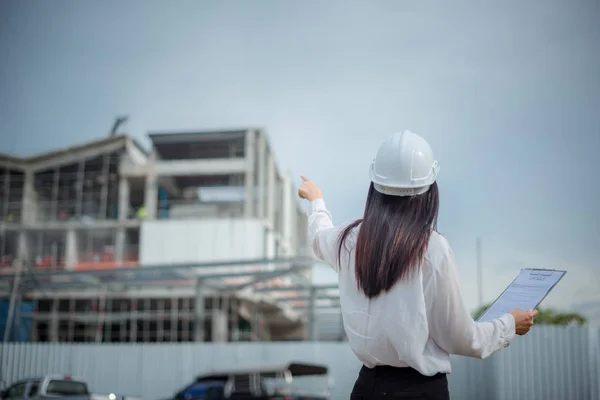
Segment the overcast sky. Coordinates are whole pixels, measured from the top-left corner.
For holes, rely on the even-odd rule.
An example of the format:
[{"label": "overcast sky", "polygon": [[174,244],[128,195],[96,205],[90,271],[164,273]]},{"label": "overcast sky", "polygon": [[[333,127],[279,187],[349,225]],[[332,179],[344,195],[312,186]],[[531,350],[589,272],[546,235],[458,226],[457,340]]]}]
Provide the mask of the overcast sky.
[{"label": "overcast sky", "polygon": [[321,185],[336,223],[361,216],[368,184],[368,167],[381,141],[395,131],[409,129],[424,136],[432,146],[442,167],[438,179],[441,191],[440,230],[448,238],[456,254],[468,307],[476,307],[475,236],[483,236],[485,300],[493,300],[523,267],[561,268],[570,271],[543,305],[599,316],[600,224],[597,156],[600,149],[600,3],[596,1],[530,1],[484,2],[462,1],[212,1],[2,1],[0,5],[0,152],[28,155],[105,136],[117,114],[129,114],[128,133],[146,143],[147,131],[259,126],[266,127],[281,167],[297,176],[303,172]]}]

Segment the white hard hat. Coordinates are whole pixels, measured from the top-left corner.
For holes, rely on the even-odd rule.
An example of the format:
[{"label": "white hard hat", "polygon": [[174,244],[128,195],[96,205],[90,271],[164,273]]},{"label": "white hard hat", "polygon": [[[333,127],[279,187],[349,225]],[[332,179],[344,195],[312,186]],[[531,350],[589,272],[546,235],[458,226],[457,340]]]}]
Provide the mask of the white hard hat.
[{"label": "white hard hat", "polygon": [[370,169],[370,179],[373,183],[375,189],[382,194],[397,196],[411,196],[425,193],[435,181],[440,166],[435,159],[430,145],[420,136],[409,131],[404,131],[390,136],[380,147]]}]

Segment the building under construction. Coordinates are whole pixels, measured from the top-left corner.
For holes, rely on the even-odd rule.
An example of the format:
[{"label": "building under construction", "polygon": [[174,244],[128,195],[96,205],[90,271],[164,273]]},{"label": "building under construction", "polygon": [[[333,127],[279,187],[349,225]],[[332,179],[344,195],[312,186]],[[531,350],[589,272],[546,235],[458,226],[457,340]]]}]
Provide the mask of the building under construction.
[{"label": "building under construction", "polygon": [[[5,309],[4,339],[49,342],[118,342],[292,340],[318,337],[318,310],[331,310],[338,317],[336,287],[314,287],[311,273],[316,261],[306,249],[306,218],[297,201],[291,178],[280,171],[265,133],[260,128],[222,131],[149,134],[152,146],[148,152],[127,135],[115,135],[86,144],[27,158],[0,155],[0,291]],[[340,321],[333,319],[329,328],[322,322],[320,339],[339,338]]]}]

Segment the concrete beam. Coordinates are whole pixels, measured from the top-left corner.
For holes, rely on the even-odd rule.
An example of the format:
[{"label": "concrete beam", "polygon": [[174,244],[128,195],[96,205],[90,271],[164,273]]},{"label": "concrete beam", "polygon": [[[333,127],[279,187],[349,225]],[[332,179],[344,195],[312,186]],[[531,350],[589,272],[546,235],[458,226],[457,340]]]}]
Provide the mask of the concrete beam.
[{"label": "concrete beam", "polygon": [[[153,276],[137,277],[129,279],[127,275],[119,272],[127,270],[123,269],[121,270],[112,270],[114,275],[111,280],[100,280],[98,274],[93,274],[91,270],[87,275],[80,274],[75,276],[75,280],[59,282],[55,281],[51,283],[40,283],[29,278],[25,280],[22,286],[23,293],[29,294],[40,289],[47,291],[73,290],[87,288],[92,288],[100,282],[107,287],[114,288],[118,287],[120,288],[150,286],[159,286],[163,288],[179,288],[192,285],[195,281],[194,279],[185,281],[175,275],[167,276]],[[272,279],[273,271],[250,271],[248,272],[239,272],[235,274],[229,273],[216,273],[196,275],[195,279],[201,279],[203,280],[203,287],[214,286],[210,280],[218,280],[231,277],[254,277],[258,278],[264,276]],[[288,268],[279,270],[278,273],[282,275],[295,272],[304,267],[294,266]],[[221,286],[221,290],[228,290],[228,286]],[[38,273],[33,275],[42,275]]]},{"label": "concrete beam", "polygon": [[225,175],[245,172],[245,160],[242,158],[228,158],[226,159],[189,160],[158,161],[155,167],[157,175],[162,176],[175,176],[212,175]]},{"label": "concrete beam", "polygon": [[246,170],[246,162],[244,158],[225,158],[221,159],[191,160],[158,160],[154,162],[149,162],[143,165],[136,165],[129,163],[121,163],[120,168],[120,173],[122,176],[135,177],[143,177],[154,173],[158,176],[181,176],[216,175],[243,174]]},{"label": "concrete beam", "polygon": [[[306,291],[311,288],[308,286],[298,286],[294,287],[272,288],[268,288],[258,289],[254,291],[258,293],[277,292],[290,292],[301,291],[305,290]],[[314,285],[313,287],[317,290],[334,290],[339,288],[337,284],[329,284],[327,285]]]},{"label": "concrete beam", "polygon": [[[306,302],[311,300],[311,296],[309,295],[303,295],[305,296],[287,297],[278,297],[277,296],[276,301],[281,302],[294,302],[299,301]],[[315,301],[322,300],[335,300],[339,301],[339,295],[325,295],[317,293],[316,292],[316,296]]]},{"label": "concrete beam", "polygon": [[14,160],[4,159],[0,159],[0,168],[5,168],[16,171],[24,172],[26,169],[25,163],[24,161],[22,162]]},{"label": "concrete beam", "polygon": [[135,144],[131,138],[127,138],[127,142],[126,147],[128,158],[133,162],[137,164],[141,164],[147,162],[148,156],[139,148]]},{"label": "concrete beam", "polygon": [[67,165],[72,164],[84,159],[93,158],[107,153],[111,153],[120,150],[126,146],[126,140],[124,137],[122,140],[86,149],[79,150],[72,152],[61,152],[53,156],[44,157],[39,161],[34,160],[30,162],[30,169],[35,172],[45,170],[51,168],[57,168],[63,165]]},{"label": "concrete beam", "polygon": [[97,278],[92,276],[84,275],[78,276],[78,278],[83,284],[94,286],[96,285],[100,285],[101,281]]},{"label": "concrete beam", "polygon": [[0,232],[10,231],[11,232],[17,231],[21,230],[22,226],[20,223],[8,223],[6,222],[0,221]]},{"label": "concrete beam", "polygon": [[139,228],[141,224],[141,220],[130,220],[123,221],[113,220],[96,220],[88,222],[80,221],[58,221],[38,222],[22,224],[26,230],[49,230],[64,231],[70,229],[107,229],[123,227],[128,228]]},{"label": "concrete beam", "polygon": [[[279,269],[273,271],[263,272],[246,283],[234,286],[231,290],[240,290],[258,283],[265,282],[273,279],[296,271],[296,269],[291,270],[289,269]],[[311,268],[309,267],[300,267],[303,268]]]}]

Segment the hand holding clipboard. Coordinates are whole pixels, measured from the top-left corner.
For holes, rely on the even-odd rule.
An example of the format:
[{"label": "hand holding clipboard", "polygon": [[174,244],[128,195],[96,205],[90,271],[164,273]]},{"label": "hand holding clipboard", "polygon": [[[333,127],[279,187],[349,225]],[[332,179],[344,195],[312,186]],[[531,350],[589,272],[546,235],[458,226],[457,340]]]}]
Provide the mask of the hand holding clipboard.
[{"label": "hand holding clipboard", "polygon": [[535,309],[562,278],[567,271],[540,269],[522,269],[520,273],[516,278],[478,319],[481,322],[487,321],[498,318],[507,313],[511,313],[515,319],[517,331],[517,334],[525,334],[533,324],[533,320],[538,313]]}]

